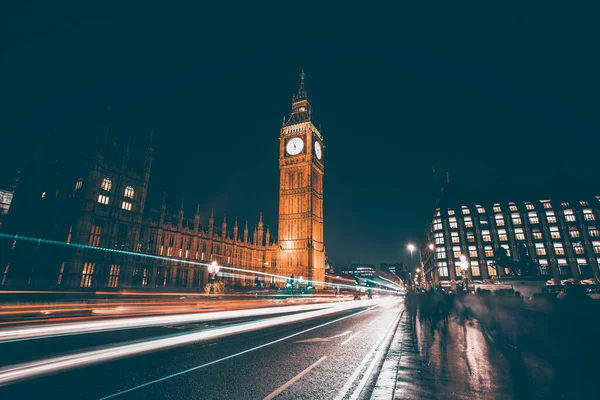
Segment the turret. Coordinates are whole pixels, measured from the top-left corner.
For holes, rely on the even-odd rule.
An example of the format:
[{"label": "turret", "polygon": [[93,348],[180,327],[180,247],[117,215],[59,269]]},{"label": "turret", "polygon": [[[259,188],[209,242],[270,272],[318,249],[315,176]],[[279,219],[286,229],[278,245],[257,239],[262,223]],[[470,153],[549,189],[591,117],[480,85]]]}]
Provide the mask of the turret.
[{"label": "turret", "polygon": [[184,199],[182,198],[181,204],[178,216],[178,228],[181,229],[183,225],[184,213]]},{"label": "turret", "polygon": [[237,217],[235,220],[233,231],[233,239],[234,241],[238,241],[239,240],[238,233],[238,226]]},{"label": "turret", "polygon": [[194,230],[197,231],[199,230],[200,220],[201,222],[200,213],[200,204],[197,204],[197,209],[194,218]]},{"label": "turret", "polygon": [[244,243],[248,243],[248,221],[246,221],[246,223],[243,234],[244,236]]},{"label": "turret", "polygon": [[257,226],[255,225],[253,232],[253,244],[255,244],[256,245],[258,241],[258,237]]},{"label": "turret", "polygon": [[166,192],[164,192],[163,197],[163,201],[161,206],[160,223],[161,225],[165,223],[166,207]]},{"label": "turret", "polygon": [[260,213],[257,236],[258,236],[258,241],[256,244],[260,246],[263,246],[264,231],[264,227],[262,217],[262,213]]},{"label": "turret", "polygon": [[265,245],[268,246],[270,246],[271,242],[270,244],[270,231],[268,226],[267,225],[266,236]]},{"label": "turret", "polygon": [[212,237],[214,232],[214,209],[211,209],[211,213],[209,221],[209,233],[210,237]]},{"label": "turret", "polygon": [[224,214],[224,221],[223,219],[221,230],[222,228],[222,237],[224,241],[226,238],[227,231],[225,230],[227,229],[226,214]]}]

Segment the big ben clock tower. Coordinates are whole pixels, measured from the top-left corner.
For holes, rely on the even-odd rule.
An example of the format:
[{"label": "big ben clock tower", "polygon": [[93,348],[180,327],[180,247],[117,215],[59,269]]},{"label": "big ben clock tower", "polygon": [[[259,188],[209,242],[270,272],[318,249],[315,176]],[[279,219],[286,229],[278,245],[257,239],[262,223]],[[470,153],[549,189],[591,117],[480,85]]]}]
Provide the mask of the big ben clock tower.
[{"label": "big ben clock tower", "polygon": [[288,119],[284,119],[280,134],[280,154],[279,158],[280,174],[279,223],[280,260],[279,265],[281,275],[288,277],[293,274],[295,278],[303,277],[304,280],[318,287],[325,277],[325,256],[323,238],[323,199],[324,149],[322,135],[312,122],[312,110],[304,85],[304,72],[302,72],[300,87],[297,93],[293,98],[291,114]]}]

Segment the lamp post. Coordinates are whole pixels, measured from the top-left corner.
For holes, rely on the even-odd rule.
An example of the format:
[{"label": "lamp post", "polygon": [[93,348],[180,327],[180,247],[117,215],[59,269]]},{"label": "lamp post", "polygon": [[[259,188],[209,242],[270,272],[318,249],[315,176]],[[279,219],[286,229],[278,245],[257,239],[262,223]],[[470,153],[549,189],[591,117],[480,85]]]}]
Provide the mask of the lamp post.
[{"label": "lamp post", "polygon": [[210,279],[210,294],[214,293],[214,283],[216,275],[219,272],[220,268],[216,261],[212,261],[208,268],[208,270],[210,274],[209,281]]},{"label": "lamp post", "polygon": [[413,267],[414,261],[413,256],[414,250],[417,248],[411,243],[409,243],[407,247],[410,252],[411,256],[411,268]]},{"label": "lamp post", "polygon": [[468,291],[468,268],[469,264],[468,263],[467,258],[464,254],[460,256],[460,261],[461,273],[463,281],[465,291]]}]

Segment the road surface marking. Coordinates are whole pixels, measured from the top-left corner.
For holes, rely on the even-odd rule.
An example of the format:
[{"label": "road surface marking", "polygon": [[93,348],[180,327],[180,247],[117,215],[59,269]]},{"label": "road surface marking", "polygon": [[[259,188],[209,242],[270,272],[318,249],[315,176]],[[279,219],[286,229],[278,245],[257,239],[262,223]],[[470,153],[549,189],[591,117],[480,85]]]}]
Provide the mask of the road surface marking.
[{"label": "road surface marking", "polygon": [[343,343],[342,341],[342,345],[344,345],[351,341],[354,337],[361,333],[361,331],[358,331],[358,332],[351,336],[346,340]]},{"label": "road surface marking", "polygon": [[260,349],[286,340],[316,329],[338,322],[345,319],[353,317],[372,310],[376,307],[369,307],[368,309],[331,321],[325,323],[290,335],[265,344],[230,355],[222,358],[182,371],[151,381],[136,386],[128,389],[123,390],[101,398],[99,400],[103,400],[115,397],[157,383],[197,370],[198,370],[223,361],[234,358],[241,355],[255,351]]},{"label": "road surface marking", "polygon": [[[335,400],[343,400],[350,389],[371,357],[375,352],[380,345],[388,335],[387,331],[375,344],[369,351],[358,366],[352,375],[343,386]],[[393,323],[388,331],[391,331],[394,325]]]},{"label": "road surface marking", "polygon": [[360,394],[364,388],[373,371],[383,355],[383,352],[387,349],[383,344],[387,343],[388,339],[394,334],[395,328],[399,322],[402,314],[400,313],[394,321],[385,336],[385,338],[381,346],[373,358],[371,363],[366,371],[363,376],[357,387],[350,398],[350,400],[357,400]]},{"label": "road surface marking", "polygon": [[371,322],[366,325],[369,326],[373,324],[381,318],[382,317],[378,317],[372,321]]},{"label": "road surface marking", "polygon": [[317,361],[302,371],[297,375],[293,378],[281,386],[269,395],[263,399],[265,400],[271,400],[297,381],[309,372],[315,367],[327,358],[327,356],[323,356]]},{"label": "road surface marking", "polygon": [[342,337],[351,333],[353,331],[347,331],[340,334],[333,336],[325,338],[323,338],[317,337],[298,341],[294,342],[296,343],[302,343],[323,342],[327,342],[333,339],[337,338]]}]

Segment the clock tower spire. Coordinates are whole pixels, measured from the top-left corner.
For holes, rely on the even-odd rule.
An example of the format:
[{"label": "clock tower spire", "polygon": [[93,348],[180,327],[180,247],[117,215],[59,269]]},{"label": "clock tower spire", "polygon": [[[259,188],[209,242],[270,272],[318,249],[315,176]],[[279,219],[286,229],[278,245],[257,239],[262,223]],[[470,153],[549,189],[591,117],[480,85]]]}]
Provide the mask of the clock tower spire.
[{"label": "clock tower spire", "polygon": [[305,84],[305,74],[302,70],[300,86],[297,93],[292,97],[292,110],[289,118],[285,119],[280,132],[280,155],[279,159],[280,175],[279,225],[280,261],[278,265],[281,275],[300,277],[316,286],[320,286],[319,282],[324,282],[325,274],[325,258],[323,240],[323,176],[324,172],[323,151],[323,139],[312,118],[312,107],[308,99]]}]

